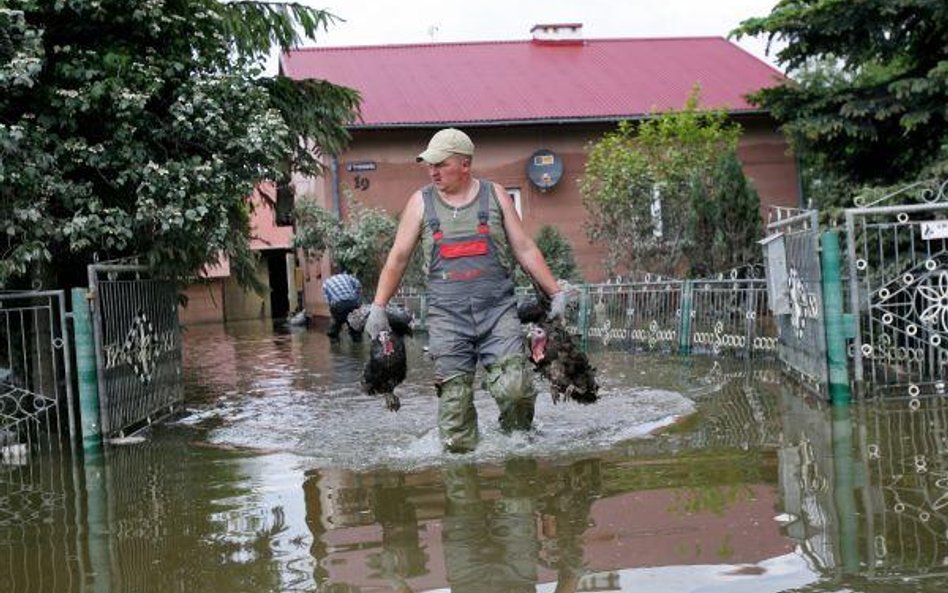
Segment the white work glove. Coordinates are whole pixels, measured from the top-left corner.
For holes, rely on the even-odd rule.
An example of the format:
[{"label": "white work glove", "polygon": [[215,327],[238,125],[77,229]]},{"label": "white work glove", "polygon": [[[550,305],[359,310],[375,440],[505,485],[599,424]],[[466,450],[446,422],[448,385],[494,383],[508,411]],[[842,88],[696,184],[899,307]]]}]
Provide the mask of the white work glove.
[{"label": "white work glove", "polygon": [[566,307],[568,298],[568,294],[566,290],[561,290],[552,295],[551,299],[550,308],[547,318],[551,321],[555,320],[564,321]]},{"label": "white work glove", "polygon": [[373,340],[378,336],[380,332],[385,331],[391,332],[391,329],[385,308],[372,303],[365,325],[365,330]]}]

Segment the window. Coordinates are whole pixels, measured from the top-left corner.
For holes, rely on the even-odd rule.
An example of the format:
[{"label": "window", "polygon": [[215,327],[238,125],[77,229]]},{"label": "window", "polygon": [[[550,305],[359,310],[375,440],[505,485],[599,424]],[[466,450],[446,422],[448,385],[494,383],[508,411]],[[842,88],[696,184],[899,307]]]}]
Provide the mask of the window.
[{"label": "window", "polygon": [[518,216],[522,220],[521,192],[520,188],[512,188],[508,187],[504,189],[507,191],[514,203],[515,208],[517,212]]}]

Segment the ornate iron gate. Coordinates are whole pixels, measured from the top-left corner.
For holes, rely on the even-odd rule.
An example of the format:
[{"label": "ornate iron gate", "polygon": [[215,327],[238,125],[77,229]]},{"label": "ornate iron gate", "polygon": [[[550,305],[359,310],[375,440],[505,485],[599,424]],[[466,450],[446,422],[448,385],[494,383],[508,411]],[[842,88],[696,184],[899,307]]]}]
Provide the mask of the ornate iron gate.
[{"label": "ornate iron gate", "polygon": [[770,309],[777,318],[778,334],[778,357],[787,369],[797,376],[807,388],[821,393],[827,383],[826,340],[823,318],[822,277],[819,250],[819,228],[817,211],[809,210],[793,212],[780,211],[781,216],[767,225],[769,237],[765,241],[765,252],[767,260],[767,275]]},{"label": "ornate iron gate", "polygon": [[71,451],[74,434],[71,353],[66,321],[65,296],[61,290],[0,293],[0,462],[8,466],[25,465],[29,456],[38,449]]},{"label": "ornate iron gate", "polygon": [[177,314],[177,293],[172,283],[150,277],[148,267],[126,264],[96,264],[89,267],[89,282],[93,297],[93,330],[95,341],[100,413],[103,436],[121,435],[172,411],[183,399],[181,337]]},{"label": "ornate iron gate", "polygon": [[847,252],[850,286],[850,305],[856,325],[855,336],[849,347],[855,381],[861,392],[869,385],[876,393],[912,397],[928,394],[945,394],[948,375],[948,180],[916,183],[869,203],[857,199],[857,208],[846,210]]}]

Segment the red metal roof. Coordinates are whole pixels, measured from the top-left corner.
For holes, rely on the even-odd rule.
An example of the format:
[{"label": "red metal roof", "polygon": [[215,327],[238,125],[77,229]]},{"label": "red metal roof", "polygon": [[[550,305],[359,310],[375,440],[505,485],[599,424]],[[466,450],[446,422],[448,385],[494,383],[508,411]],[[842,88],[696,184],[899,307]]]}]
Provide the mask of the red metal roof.
[{"label": "red metal roof", "polygon": [[682,108],[695,82],[701,85],[701,106],[737,112],[757,111],[743,96],[765,86],[772,86],[783,74],[720,36],[687,38],[613,39],[590,39],[564,44],[512,41],[314,48],[300,48],[282,56],[281,71],[292,79],[318,78],[359,90],[362,96],[362,120],[356,127],[419,126],[451,124],[473,125],[552,120],[611,120],[640,117],[652,112]]}]

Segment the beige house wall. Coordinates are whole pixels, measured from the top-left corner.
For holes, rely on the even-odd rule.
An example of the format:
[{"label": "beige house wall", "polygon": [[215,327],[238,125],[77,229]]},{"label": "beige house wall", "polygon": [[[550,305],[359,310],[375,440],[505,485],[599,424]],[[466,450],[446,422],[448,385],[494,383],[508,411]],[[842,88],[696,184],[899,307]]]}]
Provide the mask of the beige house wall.
[{"label": "beige house wall", "polygon": [[[187,301],[186,306],[178,305],[178,320],[183,326],[200,324],[270,318],[272,314],[269,294],[262,296],[241,287],[231,275],[207,280],[186,287],[182,292]],[[256,276],[265,286],[269,285],[268,265],[266,259],[261,259],[258,266]],[[291,311],[295,303],[295,298],[291,294],[290,301]],[[292,292],[294,284],[291,279],[288,283]]]},{"label": "beige house wall", "polygon": [[[555,225],[570,241],[586,281],[594,282],[604,280],[602,261],[606,249],[590,243],[585,234],[586,213],[579,190],[579,180],[583,175],[588,145],[616,128],[614,123],[464,127],[476,144],[474,174],[520,190],[523,221],[526,231],[533,237],[543,225]],[[294,178],[297,200],[310,199],[331,210],[344,203],[346,193],[365,205],[380,207],[398,217],[411,193],[428,182],[425,166],[415,163],[415,155],[424,148],[434,129],[354,130],[349,150],[327,164],[325,176],[317,178]],[[737,119],[744,131],[738,150],[745,172],[760,194],[764,221],[770,206],[799,207],[797,165],[784,139],[767,116],[746,116]],[[232,278],[226,277],[186,289],[190,304],[179,312],[183,324],[270,318],[270,299],[241,289]],[[322,294],[322,281],[331,274],[328,257],[317,260],[307,259],[300,252],[300,270],[289,283],[291,293],[300,282],[306,310],[312,315],[327,316],[329,311]],[[555,152],[562,160],[565,169],[559,184],[547,191],[541,191],[528,179],[527,164],[531,155],[542,148]],[[260,247],[288,247],[290,227],[273,228],[273,212],[259,206],[254,218],[255,234],[265,239]],[[267,262],[262,261],[257,278],[268,285]],[[371,164],[370,170],[352,166]]]},{"label": "beige house wall", "polygon": [[178,310],[179,322],[183,325],[191,325],[207,323],[219,323],[224,321],[224,279],[214,278],[202,283],[188,286],[183,292],[187,305],[179,305]]},{"label": "beige house wall", "polygon": [[[606,249],[590,243],[585,234],[586,212],[583,205],[578,183],[584,172],[587,146],[615,128],[614,123],[593,123],[507,127],[464,127],[476,145],[474,172],[476,176],[493,180],[509,188],[520,188],[524,228],[533,237],[543,225],[551,225],[559,229],[571,242],[579,265],[587,282],[604,280],[602,261]],[[386,129],[382,130],[355,130],[349,150],[338,158],[336,177],[329,175],[309,183],[308,196],[327,207],[333,207],[334,179],[338,179],[340,196],[348,191],[363,204],[381,207],[397,217],[411,193],[428,182],[425,166],[415,163],[415,156],[425,147],[434,129]],[[760,194],[763,220],[770,206],[797,207],[799,203],[797,165],[785,141],[771,120],[764,116],[737,118],[744,131],[738,150],[745,172]],[[526,166],[530,156],[539,149],[549,149],[563,159],[564,172],[558,184],[546,192],[541,191],[528,179]],[[318,314],[326,313],[321,293],[321,280],[329,272],[327,262],[306,266],[306,304],[309,311]],[[374,170],[347,170],[347,165],[373,163]]]},{"label": "beige house wall", "polygon": [[[230,276],[222,280],[225,306],[225,321],[237,321],[257,319],[266,319],[271,316],[269,295],[259,295],[253,291],[245,289],[238,284],[234,277]],[[256,278],[265,286],[269,285],[268,271],[266,260],[261,260],[258,265],[256,272]]]}]

